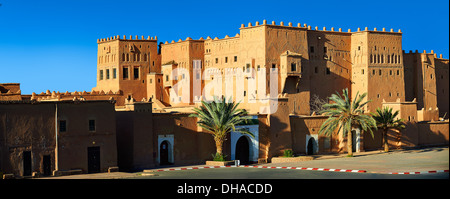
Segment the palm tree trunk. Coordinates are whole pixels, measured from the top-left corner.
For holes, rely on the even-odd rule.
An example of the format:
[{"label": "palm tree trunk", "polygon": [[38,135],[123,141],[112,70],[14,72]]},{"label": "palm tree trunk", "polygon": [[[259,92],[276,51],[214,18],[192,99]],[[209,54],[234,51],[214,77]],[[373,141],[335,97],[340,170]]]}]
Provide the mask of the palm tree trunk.
[{"label": "palm tree trunk", "polygon": [[348,154],[347,156],[351,157],[353,156],[353,152],[352,133],[350,130],[347,134],[347,148]]},{"label": "palm tree trunk", "polygon": [[224,139],[219,136],[216,135],[214,138],[216,145],[216,153],[221,154],[223,154],[223,143]]},{"label": "palm tree trunk", "polygon": [[389,148],[387,136],[388,131],[387,129],[383,129],[383,136],[384,148],[384,152],[389,152]]}]

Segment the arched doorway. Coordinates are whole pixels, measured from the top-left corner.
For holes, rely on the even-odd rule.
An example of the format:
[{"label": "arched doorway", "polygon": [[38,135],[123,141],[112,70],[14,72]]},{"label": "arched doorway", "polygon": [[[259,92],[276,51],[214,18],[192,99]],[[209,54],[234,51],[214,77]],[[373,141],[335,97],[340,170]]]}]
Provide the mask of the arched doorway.
[{"label": "arched doorway", "polygon": [[160,165],[168,165],[169,163],[169,144],[166,140],[164,141],[160,144]]},{"label": "arched doorway", "polygon": [[249,164],[249,155],[250,157],[249,148],[249,141],[246,136],[241,136],[238,140],[236,144],[236,153],[235,158],[236,160],[240,160],[240,164],[244,165]]},{"label": "arched doorway", "polygon": [[314,138],[315,137],[311,137],[308,142],[307,147],[307,155],[313,155],[315,153],[317,146],[316,147],[316,142]]}]

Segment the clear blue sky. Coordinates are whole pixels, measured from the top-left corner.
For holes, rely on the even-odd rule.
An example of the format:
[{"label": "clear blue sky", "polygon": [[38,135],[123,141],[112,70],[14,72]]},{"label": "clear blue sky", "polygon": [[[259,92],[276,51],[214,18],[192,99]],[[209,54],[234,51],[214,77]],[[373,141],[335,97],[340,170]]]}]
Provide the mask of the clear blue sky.
[{"label": "clear blue sky", "polygon": [[21,83],[22,94],[40,93],[46,90],[66,91],[89,91],[96,86],[96,67],[97,39],[118,35],[157,35],[160,42],[183,39],[189,36],[195,39],[208,36],[222,38],[226,35],[232,36],[239,32],[240,25],[263,20],[281,22],[306,23],[314,27],[338,28],[355,30],[359,27],[395,29],[401,29],[403,33],[403,49],[407,51],[412,50],[433,50],[438,54],[443,54],[444,58],[449,58],[449,0],[436,1],[432,0],[422,1],[411,0],[407,1],[380,0],[374,1],[324,1],[277,0],[273,1],[181,1],[97,0],[0,0],[0,83]]}]

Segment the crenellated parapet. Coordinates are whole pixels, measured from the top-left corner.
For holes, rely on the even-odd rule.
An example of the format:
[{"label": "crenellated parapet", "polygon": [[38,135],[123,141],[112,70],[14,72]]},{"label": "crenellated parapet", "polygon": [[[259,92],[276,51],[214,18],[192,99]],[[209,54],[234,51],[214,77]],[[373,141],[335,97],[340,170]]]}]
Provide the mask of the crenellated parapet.
[{"label": "crenellated parapet", "polygon": [[146,39],[143,35],[140,37],[137,36],[139,35],[135,35],[134,37],[131,35],[129,35],[128,40],[126,35],[122,35],[124,36],[122,37],[119,35],[115,36],[105,38],[97,39],[97,42],[98,44],[107,42],[119,40],[122,41],[128,41],[126,40],[133,41],[152,41],[156,42],[157,40],[157,36],[151,37],[153,36],[147,36]]},{"label": "crenellated parapet", "polygon": [[196,40],[191,38],[192,37],[187,37],[185,40],[179,39],[177,41],[173,40],[170,42],[166,41],[165,40],[164,45],[171,44],[176,44],[186,42],[203,42],[205,39],[202,37],[200,37],[200,38]]},{"label": "crenellated parapet", "polygon": [[[257,20],[254,26],[251,22],[249,22],[246,27],[245,24],[241,24],[240,30],[241,29],[252,28],[260,26],[268,26],[277,27],[294,28],[303,29],[315,31],[332,32],[344,32],[342,28],[337,28],[336,30],[333,26],[329,29],[328,30],[326,26],[320,29],[317,25],[313,29],[310,25],[298,23],[297,23],[296,27],[292,22],[288,22],[286,26],[283,21],[281,21],[278,26],[275,21],[273,21],[269,24],[268,22],[267,24],[267,20],[263,20],[262,24],[261,22],[260,24]],[[361,32],[365,31],[369,32],[390,33],[395,33],[397,34],[402,33],[400,29],[396,32],[391,27],[390,31],[388,31],[384,27],[380,30],[376,28],[372,29],[374,30],[369,30],[368,27],[364,27],[366,28],[362,31],[361,28],[357,28],[357,32]],[[351,31],[352,30],[348,28],[347,33],[355,33]]]},{"label": "crenellated parapet", "polygon": [[440,59],[445,59],[442,54],[438,54],[440,55],[438,57],[437,53],[434,52],[434,50],[432,50],[429,52],[426,51],[428,50],[424,50],[420,53],[419,54],[419,50],[416,49],[415,51],[411,50],[408,51],[410,52],[406,53],[404,50],[403,53],[407,54],[417,54],[432,55],[435,57],[433,58]]},{"label": "crenellated parapet", "polygon": [[111,91],[102,91],[104,90],[98,91],[92,90],[91,92],[83,91],[77,91],[71,92],[67,91],[63,93],[58,91],[52,91],[51,93],[49,89],[44,92],[39,93],[41,94],[37,94],[34,92],[29,96],[30,100],[45,101],[45,100],[50,101],[48,100],[53,101],[72,100],[76,99],[81,101],[86,100],[91,100],[110,99],[111,97],[115,98],[122,97],[123,95],[123,91],[119,90],[114,92],[110,90]]}]

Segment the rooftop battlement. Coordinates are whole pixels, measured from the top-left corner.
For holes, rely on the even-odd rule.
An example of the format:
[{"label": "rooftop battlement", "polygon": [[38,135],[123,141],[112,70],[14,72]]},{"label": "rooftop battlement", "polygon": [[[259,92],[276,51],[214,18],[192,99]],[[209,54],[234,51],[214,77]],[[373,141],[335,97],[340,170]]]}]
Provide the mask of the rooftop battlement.
[{"label": "rooftop battlement", "polygon": [[44,100],[60,100],[64,98],[66,99],[68,98],[79,99],[77,98],[83,99],[84,97],[95,96],[115,96],[115,95],[119,96],[123,95],[123,91],[120,90],[115,92],[111,91],[111,90],[106,92],[102,90],[101,91],[97,91],[93,90],[90,92],[83,91],[77,92],[79,91],[70,92],[66,91],[65,93],[61,93],[58,91],[54,91],[46,90],[46,92],[41,92],[40,94],[36,94],[34,91],[31,95],[31,100],[39,100],[37,101]]},{"label": "rooftop battlement", "polygon": [[146,40],[145,37],[142,35],[139,40],[139,38],[138,35],[135,35],[134,40],[132,35],[129,36],[129,39],[127,39],[126,35],[123,35],[122,39],[119,34],[118,36],[106,37],[108,38],[97,39],[97,42],[98,44],[113,41],[117,40],[124,41],[128,41],[126,40],[133,41],[145,41],[156,42],[157,40],[157,36],[151,37],[152,36],[147,36]]},{"label": "rooftop battlement", "polygon": [[[326,27],[323,27],[320,31],[318,26],[317,26],[313,29],[305,23],[306,24],[301,25],[301,23],[297,23],[297,26],[293,26],[293,22],[288,22],[287,27],[282,20],[278,26],[274,20],[271,24],[267,24],[267,20],[263,20],[263,22],[261,25],[257,20],[254,26],[250,21],[246,27],[245,24],[241,24],[240,30],[241,29],[252,28],[260,26],[284,27],[289,28],[296,28],[309,30],[318,31],[337,32],[343,32],[341,27],[336,30],[333,26],[329,31]],[[363,32],[365,31],[373,33],[397,33],[402,33],[400,29],[399,28],[398,32],[394,32],[394,29],[391,28],[389,32],[386,31],[386,28],[382,27],[381,31],[376,28],[372,29],[374,30],[369,30],[367,26],[363,31],[361,31],[361,28],[357,28],[356,32]],[[351,31],[352,30],[348,28],[347,33],[356,33]]]},{"label": "rooftop battlement", "polygon": [[431,54],[435,57],[433,58],[441,59],[445,59],[442,54],[439,54],[439,58],[437,55],[434,51],[435,50],[432,50],[428,53],[427,52],[426,50],[423,50],[422,53],[418,53],[420,52],[416,49],[414,52],[411,50],[410,49],[408,53],[405,53],[404,49],[403,52],[403,53],[407,54]]},{"label": "rooftop battlement", "polygon": [[204,41],[203,37],[201,37],[197,40],[190,38],[192,37],[187,37],[185,40],[179,39],[176,43],[173,39],[170,43],[167,41],[165,41],[164,44],[171,44],[184,42],[189,41],[196,42],[200,42]]}]

